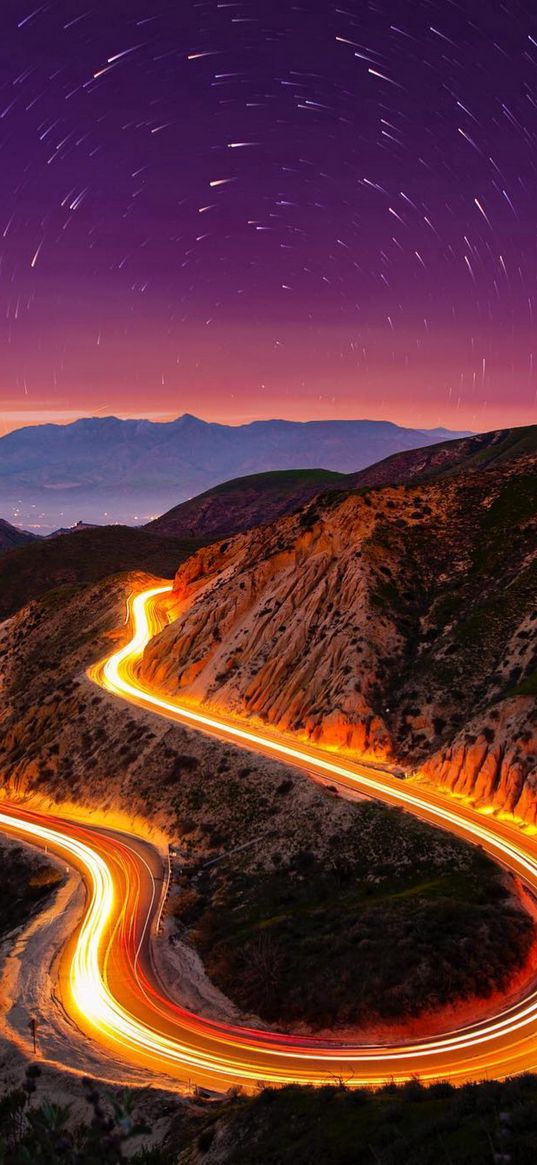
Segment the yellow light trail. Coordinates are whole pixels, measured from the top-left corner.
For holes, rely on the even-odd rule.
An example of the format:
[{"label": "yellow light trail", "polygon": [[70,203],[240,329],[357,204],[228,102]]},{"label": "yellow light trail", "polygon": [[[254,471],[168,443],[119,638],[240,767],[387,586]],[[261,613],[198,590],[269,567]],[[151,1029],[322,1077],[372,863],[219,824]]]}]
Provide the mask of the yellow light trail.
[{"label": "yellow light trail", "polygon": [[[423,1080],[448,1079],[456,1082],[508,1075],[537,1068],[537,992],[535,983],[528,983],[524,998],[503,1002],[496,1013],[439,1035],[397,1043],[360,1046],[356,1043],[295,1036],[220,1023],[193,1014],[164,996],[153,972],[150,941],[159,902],[147,847],[140,840],[115,831],[105,831],[68,819],[48,818],[21,807],[2,807],[0,826],[58,850],[82,870],[90,891],[86,912],[70,957],[67,1005],[85,1031],[135,1064],[183,1081],[187,1075],[216,1088],[239,1083],[251,1088],[254,1081],[317,1083],[340,1077],[354,1085],[377,1084],[389,1078],[401,1080],[417,1073]],[[319,749],[278,738],[274,732],[251,729],[164,698],[144,687],[137,675],[137,664],[148,641],[167,621],[162,599],[172,588],[159,585],[128,599],[132,633],[129,642],[90,673],[103,687],[143,707],[307,770],[309,774],[408,809],[423,820],[479,845],[521,879],[537,897],[537,842],[513,821],[500,819],[434,790],[410,787],[387,772],[329,758]]]}]

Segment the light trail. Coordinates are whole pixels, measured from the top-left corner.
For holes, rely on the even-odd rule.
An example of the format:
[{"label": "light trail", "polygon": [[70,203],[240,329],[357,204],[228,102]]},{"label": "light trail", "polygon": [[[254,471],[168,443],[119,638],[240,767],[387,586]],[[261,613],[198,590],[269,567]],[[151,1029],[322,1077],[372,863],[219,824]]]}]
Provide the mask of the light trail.
[{"label": "light trail", "polygon": [[[531,983],[523,999],[505,1003],[496,1014],[439,1035],[392,1044],[365,1045],[276,1033],[211,1021],[178,1006],[162,994],[151,960],[151,939],[159,909],[155,883],[162,869],[150,845],[126,834],[38,814],[19,806],[2,806],[0,827],[24,836],[63,855],[82,871],[90,892],[81,928],[67,951],[68,983],[64,1004],[87,1033],[126,1060],[184,1084],[186,1076],[217,1089],[237,1082],[251,1088],[255,1081],[321,1083],[341,1077],[353,1085],[378,1084],[389,1078],[401,1081],[416,1073],[424,1080],[448,1079],[456,1083],[491,1076],[502,1077],[537,1068],[537,988]],[[164,599],[171,586],[158,586],[130,598],[131,640],[90,673],[102,686],[140,706],[306,770],[309,774],[405,808],[422,819],[479,845],[526,883],[537,897],[537,841],[514,822],[483,813],[436,790],[412,787],[386,772],[335,759],[307,744],[289,742],[267,730],[253,730],[161,697],[143,686],[137,675],[137,665],[148,640],[167,623]]]}]

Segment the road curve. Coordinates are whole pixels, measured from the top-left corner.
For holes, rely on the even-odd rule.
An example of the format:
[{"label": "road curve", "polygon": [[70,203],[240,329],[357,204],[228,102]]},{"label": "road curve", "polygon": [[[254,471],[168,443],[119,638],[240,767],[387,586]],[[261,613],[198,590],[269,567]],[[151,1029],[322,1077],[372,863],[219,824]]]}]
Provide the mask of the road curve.
[{"label": "road curve", "polygon": [[[391,1045],[362,1045],[273,1033],[211,1021],[181,1008],[163,994],[151,961],[151,936],[158,908],[163,864],[150,844],[125,834],[4,804],[0,808],[0,828],[56,851],[81,870],[89,890],[83,922],[65,950],[63,1003],[84,1031],[129,1062],[182,1083],[188,1078],[208,1087],[223,1088],[238,1082],[250,1088],[255,1081],[321,1083],[340,1077],[354,1085],[377,1084],[391,1077],[399,1081],[417,1073],[424,1080],[448,1079],[456,1083],[490,1076],[503,1077],[537,1068],[537,984],[532,985],[523,999],[500,1008],[495,1015],[430,1038]],[[537,842],[534,831],[436,791],[403,782],[379,768],[356,764],[302,743],[184,707],[141,686],[136,667],[147,641],[166,623],[166,585],[129,597],[131,640],[91,672],[92,678],[110,691],[149,710],[306,770],[312,777],[404,808],[424,820],[478,845],[522,879],[537,898]]]}]

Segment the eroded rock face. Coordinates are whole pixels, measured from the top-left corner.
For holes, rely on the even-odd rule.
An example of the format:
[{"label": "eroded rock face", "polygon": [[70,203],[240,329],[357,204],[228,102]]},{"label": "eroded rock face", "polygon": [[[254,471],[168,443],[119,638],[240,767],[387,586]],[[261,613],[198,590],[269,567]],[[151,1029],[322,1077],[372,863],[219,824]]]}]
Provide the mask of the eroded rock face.
[{"label": "eroded rock face", "polygon": [[532,679],[537,663],[536,468],[533,454],[504,469],[410,487],[389,487],[322,497],[291,517],[201,550],[179,569],[173,589],[173,622],[147,648],[141,665],[145,681],[186,701],[257,720],[358,757],[393,760],[453,789],[533,818],[536,724]]},{"label": "eroded rock face", "polygon": [[531,698],[519,698],[506,700],[474,721],[445,748],[440,750],[424,763],[422,772],[426,779],[458,793],[470,796],[482,805],[495,805],[532,823],[537,823],[537,763],[535,713],[535,701]]},{"label": "eroded rock face", "polygon": [[239,537],[227,545],[209,547],[189,561],[176,577],[174,592],[178,619],[147,648],[143,663],[144,676],[151,683],[190,700],[266,721],[324,744],[374,757],[392,755],[391,735],[382,715],[374,710],[379,660],[400,654],[404,642],[392,618],[374,613],[371,606],[372,574],[368,555],[362,551],[375,526],[374,511],[350,498],[339,505],[337,522],[329,516],[304,527],[302,518],[287,519],[269,530]]}]

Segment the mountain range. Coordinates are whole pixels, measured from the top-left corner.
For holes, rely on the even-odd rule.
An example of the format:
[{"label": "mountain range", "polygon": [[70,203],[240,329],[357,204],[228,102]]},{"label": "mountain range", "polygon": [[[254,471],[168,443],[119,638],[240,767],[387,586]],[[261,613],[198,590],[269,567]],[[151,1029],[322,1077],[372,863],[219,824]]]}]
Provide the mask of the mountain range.
[{"label": "mountain range", "polygon": [[80,419],[68,425],[42,425],[22,428],[0,438],[0,504],[6,514],[6,502],[29,497],[46,513],[45,532],[80,519],[88,522],[133,521],[137,507],[150,516],[230,478],[264,471],[319,467],[340,472],[354,472],[389,455],[460,435],[443,429],[425,430],[404,428],[386,421],[358,420],[295,422],[282,420],[259,421],[239,426],[217,425],[186,414],[166,424],[109,417]]}]

